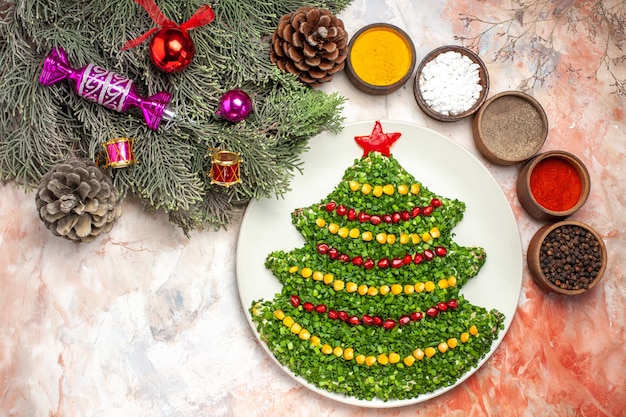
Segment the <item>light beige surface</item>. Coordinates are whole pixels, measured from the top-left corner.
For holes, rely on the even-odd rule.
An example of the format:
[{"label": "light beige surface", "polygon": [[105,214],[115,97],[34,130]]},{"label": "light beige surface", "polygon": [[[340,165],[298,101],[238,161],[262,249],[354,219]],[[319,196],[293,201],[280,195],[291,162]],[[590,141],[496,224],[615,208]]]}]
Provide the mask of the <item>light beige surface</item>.
[{"label": "light beige surface", "polygon": [[[509,332],[492,358],[461,386],[429,402],[400,409],[375,410],[348,406],[323,398],[294,382],[267,357],[250,330],[236,288],[235,259],[239,222],[220,232],[193,233],[189,240],[162,215],[145,212],[131,200],[124,203],[124,213],[111,232],[91,244],[77,245],[50,235],[35,213],[34,195],[8,185],[0,185],[0,415],[7,416],[326,416],[448,416],[519,415],[622,416],[626,385],[625,316],[626,214],[625,209],[626,181],[624,99],[616,96],[610,75],[601,64],[605,34],[600,33],[594,44],[583,26],[572,32],[562,11],[579,2],[556,1],[545,6],[545,12],[555,17],[553,34],[549,34],[550,23],[533,29],[547,38],[553,36],[552,49],[543,48],[534,56],[529,36],[517,41],[514,59],[494,61],[495,51],[505,38],[489,32],[478,50],[487,64],[491,78],[490,95],[517,87],[535,71],[538,56],[554,66],[554,71],[531,91],[546,110],[551,128],[543,150],[562,149],[574,153],[586,163],[593,179],[590,200],[573,218],[591,224],[604,238],[610,258],[605,278],[591,293],[574,299],[545,294],[531,280],[525,268],[520,303]],[[475,36],[485,27],[475,22],[465,27],[461,12],[500,22],[509,18],[510,2],[445,1],[435,2],[356,0],[340,16],[350,34],[367,24],[382,21],[398,25],[412,37],[420,60],[431,48],[458,42],[454,35]],[[427,118],[416,105],[410,83],[391,95],[374,97],[360,92],[341,73],[323,91],[338,91],[348,99],[344,111],[347,122],[376,119],[408,121],[438,131],[479,157],[498,181],[515,212],[524,249],[541,223],[530,218],[521,208],[514,192],[518,166],[502,167],[487,163],[474,147],[470,120],[447,124]],[[520,32],[519,22],[513,21],[511,30]],[[533,28],[526,17],[524,28]],[[626,72],[623,64],[614,70]]]}]

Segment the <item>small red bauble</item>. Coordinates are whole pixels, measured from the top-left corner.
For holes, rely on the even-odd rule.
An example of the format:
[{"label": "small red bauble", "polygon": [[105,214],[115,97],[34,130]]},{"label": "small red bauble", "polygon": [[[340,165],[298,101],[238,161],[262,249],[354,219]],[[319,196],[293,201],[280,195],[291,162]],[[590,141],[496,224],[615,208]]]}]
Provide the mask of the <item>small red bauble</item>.
[{"label": "small red bauble", "polygon": [[152,38],[149,45],[150,56],[154,64],[161,70],[167,72],[178,72],[183,70],[189,66],[195,54],[195,46],[193,41],[187,32],[175,27],[163,28],[157,31]]}]

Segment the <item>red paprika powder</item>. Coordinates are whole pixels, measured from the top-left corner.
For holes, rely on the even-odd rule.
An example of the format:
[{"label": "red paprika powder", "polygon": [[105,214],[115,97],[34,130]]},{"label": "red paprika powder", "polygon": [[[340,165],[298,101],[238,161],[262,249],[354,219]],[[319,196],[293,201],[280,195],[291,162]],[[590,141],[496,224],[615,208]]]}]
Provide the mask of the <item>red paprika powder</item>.
[{"label": "red paprika powder", "polygon": [[568,210],[575,206],[579,200],[582,192],[582,182],[580,177],[574,166],[564,159],[556,157],[543,159],[536,165],[531,173],[530,180],[530,188],[533,196],[540,205],[549,210],[559,212]]}]

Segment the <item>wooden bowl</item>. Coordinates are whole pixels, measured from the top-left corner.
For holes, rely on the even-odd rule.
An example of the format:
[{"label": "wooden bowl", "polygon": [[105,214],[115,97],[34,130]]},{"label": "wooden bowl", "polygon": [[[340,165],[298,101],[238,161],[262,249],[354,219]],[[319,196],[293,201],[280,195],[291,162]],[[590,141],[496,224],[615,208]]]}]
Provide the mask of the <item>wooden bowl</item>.
[{"label": "wooden bowl", "polygon": [[348,48],[348,58],[346,64],[346,74],[351,83],[363,92],[374,95],[384,95],[395,91],[402,87],[411,76],[415,68],[416,56],[414,45],[408,34],[396,26],[384,23],[375,23],[363,27],[351,38]]},{"label": "wooden bowl", "polygon": [[[581,222],[570,220],[546,225],[539,229],[530,241],[527,253],[527,261],[530,273],[537,285],[547,291],[568,295],[578,295],[590,290],[601,280],[606,269],[607,261],[607,253],[605,245],[599,234],[590,226]],[[549,253],[549,243],[555,234],[569,235],[572,248],[576,248],[579,254],[570,253],[571,258],[581,258],[584,251],[583,244],[574,240],[576,234],[567,232],[580,229],[584,231],[594,249],[591,255],[593,259],[590,276],[585,276],[583,261],[583,271],[576,272],[574,269],[575,261],[566,262],[561,260],[564,254],[558,246]],[[568,264],[570,269],[565,269]],[[581,238],[584,242],[587,239]]]},{"label": "wooden bowl", "polygon": [[[533,217],[542,220],[556,221],[561,220],[575,213],[584,205],[589,196],[591,183],[590,175],[584,163],[577,156],[565,151],[556,150],[538,154],[523,166],[517,178],[516,189],[518,200],[527,213]],[[578,178],[579,182],[575,180],[575,186],[567,179]],[[557,203],[564,207],[556,207]]]},{"label": "wooden bowl", "polygon": [[475,143],[480,152],[491,162],[501,165],[513,165],[527,160],[537,153],[544,144],[548,133],[548,121],[545,111],[538,101],[528,94],[518,91],[506,91],[497,94],[486,101],[474,117],[472,129]]},{"label": "wooden bowl", "polygon": [[[414,81],[414,94],[418,105],[425,114],[434,119],[439,121],[448,122],[460,120],[473,114],[479,109],[486,99],[489,89],[489,75],[486,66],[479,56],[468,48],[452,45],[446,45],[435,49],[428,53],[420,63],[418,67]],[[478,97],[471,106],[461,106],[463,110],[453,114],[445,113],[429,104],[433,101],[425,99],[423,88],[425,80],[422,76],[426,65],[442,54],[450,52],[456,52],[466,57],[475,64],[478,65],[478,72],[479,78],[477,83],[482,89]],[[450,78],[449,74],[442,73],[441,78],[441,82],[445,82]],[[457,68],[449,68],[454,71]],[[439,82],[438,77],[435,81]]]}]

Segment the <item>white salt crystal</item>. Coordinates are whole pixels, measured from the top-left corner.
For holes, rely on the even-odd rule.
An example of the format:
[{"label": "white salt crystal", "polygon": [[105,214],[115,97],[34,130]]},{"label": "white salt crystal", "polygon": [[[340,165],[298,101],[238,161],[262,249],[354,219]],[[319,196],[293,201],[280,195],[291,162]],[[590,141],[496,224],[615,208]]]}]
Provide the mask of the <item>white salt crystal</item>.
[{"label": "white salt crystal", "polygon": [[468,57],[455,51],[448,51],[438,55],[430,61],[423,68],[419,80],[419,86],[421,94],[427,105],[437,112],[444,115],[457,115],[470,109],[478,99],[482,90],[480,83],[479,66]]}]

